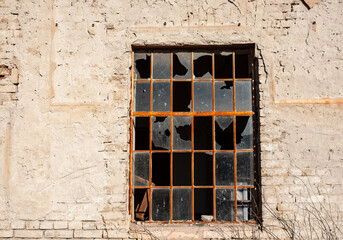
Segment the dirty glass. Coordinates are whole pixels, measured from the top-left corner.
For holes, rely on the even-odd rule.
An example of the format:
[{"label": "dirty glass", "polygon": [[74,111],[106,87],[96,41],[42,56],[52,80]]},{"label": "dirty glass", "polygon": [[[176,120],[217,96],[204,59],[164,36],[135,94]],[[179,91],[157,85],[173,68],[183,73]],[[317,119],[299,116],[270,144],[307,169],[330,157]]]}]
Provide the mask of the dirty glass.
[{"label": "dirty glass", "polygon": [[234,149],[233,142],[233,117],[231,116],[219,116],[215,117],[215,130],[216,146],[216,150],[232,150]]},{"label": "dirty glass", "polygon": [[134,122],[134,128],[135,140],[134,149],[137,150],[149,150],[149,136],[150,126],[149,117],[135,117]]},{"label": "dirty glass", "polygon": [[170,190],[168,189],[152,189],[152,220],[157,221],[169,221],[170,217]]},{"label": "dirty glass", "polygon": [[236,81],[235,84],[236,105],[236,111],[252,111],[252,90],[251,81]]},{"label": "dirty glass", "polygon": [[135,111],[144,111],[146,112],[150,111],[150,82],[136,82],[135,104]]},{"label": "dirty glass", "polygon": [[215,170],[217,171],[215,173],[216,177],[216,185],[225,185],[227,186],[234,185],[234,153],[232,152],[217,152],[215,155],[216,160],[215,164],[216,166]]},{"label": "dirty glass", "polygon": [[153,111],[170,111],[170,83],[168,82],[154,82],[153,85]]},{"label": "dirty glass", "polygon": [[221,81],[215,83],[215,110],[218,111],[233,111],[233,82],[231,81]]},{"label": "dirty glass", "polygon": [[178,79],[191,79],[191,53],[189,52],[176,52],[174,53],[173,54],[173,78]]},{"label": "dirty glass", "polygon": [[191,82],[182,81],[180,82],[173,82],[173,111],[176,112],[190,112],[192,107],[191,104],[192,95]]},{"label": "dirty glass", "polygon": [[135,65],[134,63],[135,68],[134,70],[136,78],[137,79],[150,79],[150,75],[151,57],[150,53],[135,53],[134,55],[134,59]]},{"label": "dirty glass", "polygon": [[252,117],[250,116],[237,116],[236,119],[236,145],[237,149],[252,149],[253,147],[253,130]]},{"label": "dirty glass", "polygon": [[212,111],[212,82],[199,82],[195,81],[194,84],[194,111]]},{"label": "dirty glass", "polygon": [[176,150],[190,150],[191,148],[191,117],[173,117],[173,126],[174,124],[173,131],[173,149]]},{"label": "dirty glass", "polygon": [[207,153],[194,153],[194,185],[199,186],[206,186],[213,185],[213,153],[209,152]]},{"label": "dirty glass", "polygon": [[237,185],[253,185],[253,152],[237,152]]},{"label": "dirty glass", "polygon": [[173,185],[176,186],[190,186],[191,184],[191,153],[173,153]]},{"label": "dirty glass", "polygon": [[235,77],[238,78],[251,78],[252,76],[251,66],[249,66],[249,54],[236,54],[235,57]]},{"label": "dirty glass", "polygon": [[212,79],[212,55],[211,53],[201,52],[195,52],[193,56],[194,60],[194,78],[199,79]]},{"label": "dirty glass", "polygon": [[214,75],[216,79],[226,79],[231,78],[233,77],[232,72],[233,67],[232,60],[232,52],[222,52],[220,53],[216,53],[215,56],[215,75]]},{"label": "dirty glass", "polygon": [[194,191],[194,214],[195,220],[206,221],[210,221],[211,217],[213,218],[213,189],[203,188],[195,188]]},{"label": "dirty glass", "polygon": [[171,75],[170,74],[170,53],[154,53],[153,56],[153,79],[170,79]]},{"label": "dirty glass", "polygon": [[155,150],[169,150],[170,148],[170,117],[152,117],[152,149]]},{"label": "dirty glass", "polygon": [[152,153],[152,184],[156,186],[169,186],[170,184],[170,153]]},{"label": "dirty glass", "polygon": [[192,193],[191,189],[173,189],[173,220],[192,220]]},{"label": "dirty glass", "polygon": [[134,185],[137,186],[148,186],[149,184],[149,153],[135,153],[133,157],[133,165],[134,165],[133,169],[133,173]]},{"label": "dirty glass", "polygon": [[212,117],[194,117],[194,149],[197,150],[211,150],[213,149],[212,142]]},{"label": "dirty glass", "polygon": [[234,221],[235,219],[235,202],[234,189],[216,189],[216,220],[219,221]]},{"label": "dirty glass", "polygon": [[245,189],[237,189],[237,202],[238,200],[237,207],[237,220],[240,221],[247,221],[251,220],[252,216],[251,203],[251,196],[250,189],[249,189],[243,188]]}]

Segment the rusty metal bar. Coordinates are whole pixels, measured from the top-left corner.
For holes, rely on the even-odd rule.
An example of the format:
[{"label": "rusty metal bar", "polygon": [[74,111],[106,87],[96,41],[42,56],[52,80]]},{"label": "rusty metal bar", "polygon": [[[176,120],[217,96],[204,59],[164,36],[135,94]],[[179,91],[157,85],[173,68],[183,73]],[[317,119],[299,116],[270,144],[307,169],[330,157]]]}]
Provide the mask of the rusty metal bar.
[{"label": "rusty metal bar", "polygon": [[[152,220],[152,195],[151,191],[152,181],[152,116],[149,116],[149,187],[148,191],[149,207],[149,220]],[[153,56],[153,52],[151,52],[150,73],[150,111],[153,111]]]},{"label": "rusty metal bar", "polygon": [[131,58],[131,80],[130,91],[131,95],[130,102],[130,141],[129,166],[129,211],[131,218],[132,219],[134,215],[132,211],[134,203],[132,203],[133,199],[133,191],[132,187],[133,185],[132,181],[133,165],[133,106],[134,90],[133,92],[134,86],[134,52],[132,52]]},{"label": "rusty metal bar", "polygon": [[[213,205],[212,207],[213,213],[213,218],[215,221],[216,217],[216,200],[215,181],[215,116],[212,116],[212,181],[213,187],[212,200]],[[215,55],[212,51],[212,111],[215,111]]]},{"label": "rusty metal bar", "polygon": [[[170,152],[171,150],[170,157],[170,221],[174,220],[173,219],[173,174],[173,118],[174,117],[170,116]],[[171,52],[170,55],[170,90],[171,88],[170,97],[171,101],[170,106],[170,110],[172,113],[173,109],[173,52]]]},{"label": "rusty metal bar", "polygon": [[[237,221],[237,163],[236,156],[237,158],[236,134],[236,124],[237,124],[236,120],[236,116],[237,115],[233,116],[233,131],[234,155],[234,195],[235,199],[234,203],[235,207],[235,221]],[[235,114],[236,112],[236,104],[235,85],[235,53],[234,51],[232,55],[233,61],[232,59],[233,67],[233,107]]]},{"label": "rusty metal bar", "polygon": [[134,111],[133,116],[146,116],[144,117],[151,116],[250,116],[254,115],[254,112],[250,111],[232,112],[233,111],[229,112],[221,111],[223,112],[135,112]]},{"label": "rusty metal bar", "polygon": [[[192,191],[191,195],[192,203],[191,201],[192,209],[192,221],[194,221],[194,214],[195,216],[194,209],[194,116],[192,116],[191,119],[191,191]],[[192,50],[191,55],[191,77],[192,85],[193,87],[194,81],[194,53]],[[192,104],[192,111],[194,111],[194,102],[193,93],[194,89],[192,88],[192,100],[191,98]]]}]

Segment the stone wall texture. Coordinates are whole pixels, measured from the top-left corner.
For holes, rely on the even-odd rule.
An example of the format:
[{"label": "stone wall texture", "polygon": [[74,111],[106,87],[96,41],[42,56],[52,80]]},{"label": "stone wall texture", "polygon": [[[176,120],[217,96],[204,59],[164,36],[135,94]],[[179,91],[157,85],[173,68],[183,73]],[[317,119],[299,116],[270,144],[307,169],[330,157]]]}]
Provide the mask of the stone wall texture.
[{"label": "stone wall texture", "polygon": [[[343,0],[245,0],[0,0],[0,239],[232,239],[272,239],[276,236],[282,239],[323,239],[330,235],[343,239],[343,33]],[[263,231],[255,224],[132,224],[128,210],[130,88],[131,46],[227,45],[253,43],[259,64],[261,131],[261,162],[263,209]],[[287,230],[287,225],[295,231],[295,238]]]}]

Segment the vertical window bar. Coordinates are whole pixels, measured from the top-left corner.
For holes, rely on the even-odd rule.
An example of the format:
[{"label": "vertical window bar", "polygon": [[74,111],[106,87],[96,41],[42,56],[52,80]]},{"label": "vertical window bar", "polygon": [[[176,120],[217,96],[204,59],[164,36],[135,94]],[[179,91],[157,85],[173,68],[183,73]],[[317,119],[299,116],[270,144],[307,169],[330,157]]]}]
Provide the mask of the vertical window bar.
[{"label": "vertical window bar", "polygon": [[[192,116],[191,119],[191,185],[192,197],[191,195],[192,201],[192,221],[194,221],[194,116]],[[193,63],[194,57],[194,53],[192,50],[191,55],[191,78],[192,84],[193,86],[194,70],[194,61]],[[193,110],[194,102],[193,95],[191,100],[192,102],[192,112]],[[192,88],[192,93],[194,90],[194,88]]]},{"label": "vertical window bar", "polygon": [[[171,115],[170,120],[170,221],[174,220],[173,219],[173,118]],[[171,92],[170,94],[171,96],[170,110],[172,113],[173,109],[173,52],[171,52],[170,55],[170,78]]]},{"label": "vertical window bar", "polygon": [[[233,132],[234,154],[234,190],[235,202],[234,200],[235,208],[235,221],[237,221],[237,162],[236,158],[237,158],[236,139],[236,114],[233,117]],[[232,55],[233,69],[233,109],[235,113],[236,113],[236,105],[235,86],[235,52],[234,50]]]},{"label": "vertical window bar", "polygon": [[[149,202],[148,200],[149,208],[149,219],[151,222],[152,218],[152,204],[151,206],[152,200],[151,188],[152,184],[152,116],[150,116],[149,119],[149,187],[148,196]],[[153,111],[153,66],[153,52],[151,52],[150,73],[150,112]]]},{"label": "vertical window bar", "polygon": [[133,196],[132,182],[132,178],[133,178],[132,174],[133,170],[133,111],[134,91],[134,52],[132,52],[131,69],[131,90],[130,88],[131,93],[130,112],[130,149],[129,162],[130,160],[129,167],[129,172],[130,170],[129,177],[129,200],[130,198],[129,205],[129,212],[132,220],[134,219],[133,206],[134,206],[133,199],[132,194]]}]

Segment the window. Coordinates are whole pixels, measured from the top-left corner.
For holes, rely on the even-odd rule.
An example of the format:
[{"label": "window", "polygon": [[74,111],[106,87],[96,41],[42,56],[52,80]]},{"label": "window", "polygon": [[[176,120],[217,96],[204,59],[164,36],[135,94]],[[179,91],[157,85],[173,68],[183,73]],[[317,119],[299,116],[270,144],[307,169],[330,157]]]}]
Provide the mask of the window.
[{"label": "window", "polygon": [[135,49],[132,54],[133,62],[132,77],[131,128],[130,175],[130,210],[133,221],[162,222],[232,222],[255,221],[258,207],[256,185],[258,175],[256,143],[256,127],[257,120],[254,85],[253,47],[237,48],[233,48],[170,49]]}]

